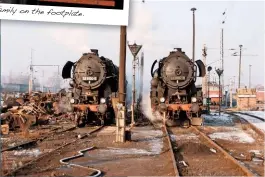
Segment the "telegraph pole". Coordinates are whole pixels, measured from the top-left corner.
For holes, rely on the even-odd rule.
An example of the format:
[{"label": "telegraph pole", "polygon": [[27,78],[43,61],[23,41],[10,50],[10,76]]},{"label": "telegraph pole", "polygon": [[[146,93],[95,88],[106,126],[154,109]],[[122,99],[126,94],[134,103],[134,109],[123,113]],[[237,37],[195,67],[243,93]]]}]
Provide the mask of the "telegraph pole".
[{"label": "telegraph pole", "polygon": [[211,65],[210,67],[209,65],[207,69],[208,73],[208,92],[207,105],[208,112],[210,115],[210,72],[212,69]]},{"label": "telegraph pole", "polygon": [[[125,83],[126,77],[125,79],[126,67],[126,54],[127,28],[126,26],[121,26],[120,29],[120,52],[119,71],[119,103],[117,106],[118,112],[116,120],[116,128],[117,126],[116,133],[116,142],[125,142],[126,138],[125,137],[125,129],[126,125],[125,118],[125,112],[124,108],[126,104],[124,103],[126,102],[125,97],[126,92],[125,89]],[[123,114],[120,114],[120,110],[122,110],[121,113],[123,110]]]},{"label": "telegraph pole", "polygon": [[144,68],[144,53],[143,51],[141,55],[140,66],[140,102],[142,100],[143,86],[143,78],[144,72],[143,74]]},{"label": "telegraph pole", "polygon": [[231,77],[230,80],[230,106],[232,109],[232,95],[233,85],[233,81]]},{"label": "telegraph pole", "polygon": [[134,125],[135,123],[134,117],[135,111],[135,103],[136,99],[135,94],[135,70],[137,62],[137,55],[141,49],[142,47],[142,45],[138,45],[135,43],[132,45],[131,46],[128,42],[128,46],[133,56],[133,82],[132,97],[132,113],[131,124]]},{"label": "telegraph pole", "polygon": [[218,73],[219,79],[219,115],[220,117],[221,107],[221,92],[222,94],[221,87],[221,82],[220,84],[221,80],[220,78],[223,72],[222,68],[220,71],[219,67],[216,71],[217,75]]},{"label": "telegraph pole", "polygon": [[251,89],[251,66],[253,65],[249,65],[249,89]]},{"label": "telegraph pole", "polygon": [[243,47],[242,49],[243,45],[239,45],[240,50],[240,54],[238,55],[236,54],[239,52],[235,52],[231,55],[233,56],[239,56],[239,66],[238,81],[238,88],[240,88],[241,84],[241,66],[242,56],[259,56],[257,55],[242,55],[242,51]]},{"label": "telegraph pole", "polygon": [[33,59],[32,52],[33,54],[33,49],[31,49],[31,55],[30,70],[29,85],[29,96],[32,92],[34,83],[33,82]]},{"label": "telegraph pole", "polygon": [[[207,80],[207,76],[205,75],[202,79],[202,89],[203,95],[205,98],[206,94]],[[203,60],[203,62],[206,67],[206,63],[207,49],[205,43],[202,50],[203,54],[202,52]]]},{"label": "telegraph pole", "polygon": [[239,45],[240,49],[239,63],[239,70],[238,83],[238,89],[240,89],[240,83],[241,69],[241,63],[242,49],[243,45]]},{"label": "telegraph pole", "polygon": [[[221,53],[221,70],[225,71],[224,70],[224,30],[222,26],[221,31],[221,47],[220,45],[221,49],[220,51]],[[222,22],[222,25],[226,24],[225,23],[226,18],[225,13],[226,15],[226,8],[225,11],[221,14],[225,17],[224,18]],[[222,76],[221,75],[222,79],[222,94],[224,90],[224,72]],[[223,102],[223,93],[221,99],[222,100],[221,103]]]},{"label": "telegraph pole", "polygon": [[[225,71],[224,70],[224,54],[223,39],[223,31],[224,31],[222,27],[221,32],[221,62],[222,60],[221,70]],[[221,76],[222,80],[222,92],[220,92],[223,93],[224,89],[224,74]],[[223,94],[222,94],[221,99],[221,104],[223,101]]]},{"label": "telegraph pole", "polygon": [[194,63],[195,59],[195,11],[198,9],[194,8],[191,8],[191,11],[193,11],[193,43],[192,52],[193,50],[192,55],[192,60]]}]

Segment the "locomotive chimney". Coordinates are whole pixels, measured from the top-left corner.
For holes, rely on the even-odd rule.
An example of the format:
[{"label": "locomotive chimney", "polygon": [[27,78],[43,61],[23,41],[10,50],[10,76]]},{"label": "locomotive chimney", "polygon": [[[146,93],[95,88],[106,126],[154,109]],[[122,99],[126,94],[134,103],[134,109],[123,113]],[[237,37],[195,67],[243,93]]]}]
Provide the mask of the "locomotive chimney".
[{"label": "locomotive chimney", "polygon": [[100,56],[98,54],[98,49],[91,49],[91,52],[95,54],[96,56]]},{"label": "locomotive chimney", "polygon": [[182,52],[182,48],[177,48],[176,47],[177,51]]}]

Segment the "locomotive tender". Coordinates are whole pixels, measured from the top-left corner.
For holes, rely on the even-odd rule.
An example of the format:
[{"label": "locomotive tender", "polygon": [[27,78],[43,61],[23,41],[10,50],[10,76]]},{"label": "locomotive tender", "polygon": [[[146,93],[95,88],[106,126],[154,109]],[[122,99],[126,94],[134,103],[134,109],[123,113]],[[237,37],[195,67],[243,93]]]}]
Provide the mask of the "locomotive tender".
[{"label": "locomotive tender", "polygon": [[97,49],[91,49],[91,53],[84,53],[82,57],[78,61],[74,63],[70,61],[66,63],[63,69],[62,74],[63,79],[67,79],[71,78],[71,71],[73,66],[72,78],[69,83],[71,88],[70,89],[70,101],[74,109],[76,123],[78,126],[88,124],[86,123],[105,124],[110,124],[114,123],[116,114],[114,107],[118,100],[118,92],[119,68],[110,60],[104,57],[103,56],[99,57]]},{"label": "locomotive tender", "polygon": [[[151,83],[151,90],[150,94],[151,104],[153,112],[158,111],[164,114],[164,118],[168,126],[173,126],[180,125],[184,126],[197,125],[201,125],[202,121],[201,115],[202,111],[201,107],[203,103],[201,90],[200,88],[196,88],[195,83],[197,77],[204,77],[206,72],[205,70],[205,66],[201,60],[194,62],[180,49],[182,48],[177,48],[177,51],[170,52],[169,56],[165,57],[159,61],[158,67],[154,72],[154,67],[157,62],[157,60],[154,61],[151,69],[151,74],[152,78]],[[199,69],[199,75],[197,76],[197,69]],[[196,67],[195,62],[197,65]]]}]

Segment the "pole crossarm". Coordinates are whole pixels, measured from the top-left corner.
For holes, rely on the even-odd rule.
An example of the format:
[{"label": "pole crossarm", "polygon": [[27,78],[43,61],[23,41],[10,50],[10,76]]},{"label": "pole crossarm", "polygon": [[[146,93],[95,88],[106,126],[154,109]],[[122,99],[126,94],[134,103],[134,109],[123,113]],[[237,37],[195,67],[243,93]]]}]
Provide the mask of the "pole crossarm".
[{"label": "pole crossarm", "polygon": [[59,67],[61,66],[57,65],[30,65],[33,66],[39,66],[50,67],[48,66],[54,67],[58,67],[58,75],[59,73]]}]

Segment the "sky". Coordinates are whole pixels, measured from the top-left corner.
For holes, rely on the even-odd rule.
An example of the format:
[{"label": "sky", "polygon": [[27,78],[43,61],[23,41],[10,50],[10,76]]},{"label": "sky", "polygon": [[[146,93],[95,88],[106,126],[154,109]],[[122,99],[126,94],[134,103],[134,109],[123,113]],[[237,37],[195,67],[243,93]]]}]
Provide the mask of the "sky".
[{"label": "sky", "polygon": [[[212,68],[221,66],[219,62],[212,63],[220,59],[220,44],[221,28],[224,28],[224,49],[234,48],[239,49],[239,45],[242,44],[244,49],[242,55],[242,68],[241,83],[248,85],[249,79],[249,65],[252,64],[251,79],[251,85],[264,84],[264,2],[260,1],[187,1],[145,0],[145,4],[135,0],[131,0],[130,7],[129,25],[127,29],[127,40],[131,43],[135,42],[144,45],[138,56],[143,52],[145,57],[144,76],[144,86],[145,90],[150,88],[150,69],[153,62],[166,56],[176,47],[180,47],[190,57],[192,57],[192,15],[191,8],[196,6],[196,32],[195,59],[202,59],[202,50],[204,43],[208,48],[207,64],[211,63]],[[17,74],[24,75],[29,74],[29,67],[32,49],[33,64],[38,65],[60,65],[60,70],[67,61],[76,61],[81,57],[82,53],[88,52],[91,48],[95,48],[99,49],[99,54],[113,60],[114,64],[119,64],[119,51],[120,26],[57,23],[2,20],[1,23],[2,42],[1,65],[1,75]],[[236,83],[237,85],[239,57],[231,56],[232,51],[224,50],[224,71],[225,85],[228,84],[231,77],[236,76]],[[47,77],[57,71],[57,67],[48,67],[44,68],[38,67],[35,74],[37,78],[42,76],[42,69]],[[126,68],[130,83],[132,70],[132,55],[127,47]],[[226,9],[226,15],[225,24],[221,26],[221,21],[225,18],[222,14]]]}]

